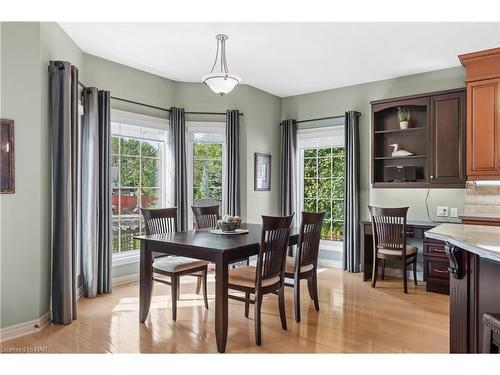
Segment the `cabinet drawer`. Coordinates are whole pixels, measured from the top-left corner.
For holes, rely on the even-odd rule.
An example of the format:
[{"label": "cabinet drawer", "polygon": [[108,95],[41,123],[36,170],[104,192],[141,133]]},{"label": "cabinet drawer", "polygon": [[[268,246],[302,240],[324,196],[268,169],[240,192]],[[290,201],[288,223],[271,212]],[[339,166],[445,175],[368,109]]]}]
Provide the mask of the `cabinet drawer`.
[{"label": "cabinet drawer", "polygon": [[441,279],[445,280],[449,280],[449,274],[448,272],[449,262],[445,262],[440,260],[425,259],[426,273],[427,278]]},{"label": "cabinet drawer", "polygon": [[444,248],[445,244],[442,242],[424,242],[424,256],[429,256],[441,258],[446,259],[448,259]]}]

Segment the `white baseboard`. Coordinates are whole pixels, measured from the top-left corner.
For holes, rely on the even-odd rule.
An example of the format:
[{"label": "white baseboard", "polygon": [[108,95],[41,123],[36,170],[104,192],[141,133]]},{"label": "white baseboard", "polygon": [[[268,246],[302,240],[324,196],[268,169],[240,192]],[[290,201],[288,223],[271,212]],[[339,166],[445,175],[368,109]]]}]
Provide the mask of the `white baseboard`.
[{"label": "white baseboard", "polygon": [[112,286],[116,286],[128,284],[139,281],[139,273],[133,273],[135,274],[126,275],[119,277],[113,278],[112,281]]},{"label": "white baseboard", "polygon": [[48,312],[38,319],[22,323],[17,324],[9,327],[6,327],[0,330],[0,342],[2,342],[13,339],[19,337],[32,334],[39,332],[45,328],[50,322],[50,312]]}]

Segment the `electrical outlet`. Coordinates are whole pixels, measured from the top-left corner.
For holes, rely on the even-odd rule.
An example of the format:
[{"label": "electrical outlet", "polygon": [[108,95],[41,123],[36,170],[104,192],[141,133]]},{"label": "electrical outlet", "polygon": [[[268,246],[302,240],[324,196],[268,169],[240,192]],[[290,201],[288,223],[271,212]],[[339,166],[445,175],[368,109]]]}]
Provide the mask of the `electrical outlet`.
[{"label": "electrical outlet", "polygon": [[448,207],[442,206],[438,206],[437,209],[437,216],[440,217],[447,217],[448,215]]},{"label": "electrical outlet", "polygon": [[455,218],[459,217],[458,216],[458,209],[456,208],[451,208],[450,211],[450,217]]}]

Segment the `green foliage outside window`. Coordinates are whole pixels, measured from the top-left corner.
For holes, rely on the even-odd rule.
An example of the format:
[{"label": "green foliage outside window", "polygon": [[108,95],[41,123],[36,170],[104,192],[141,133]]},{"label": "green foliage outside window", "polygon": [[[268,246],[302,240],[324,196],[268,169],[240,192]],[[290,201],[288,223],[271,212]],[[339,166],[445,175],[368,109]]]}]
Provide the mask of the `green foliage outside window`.
[{"label": "green foliage outside window", "polygon": [[325,217],[321,234],[322,239],[331,240],[343,240],[343,206],[344,184],[344,147],[304,149],[304,210],[311,212],[325,211]]},{"label": "green foliage outside window", "polygon": [[160,170],[161,166],[160,155],[160,142],[112,135],[111,143],[111,173],[113,218],[112,225],[113,238],[112,243],[112,249],[113,253],[121,252],[138,249],[139,245],[133,237],[144,233],[144,224],[140,212],[140,207],[148,207],[153,208],[157,207],[160,199]]},{"label": "green foliage outside window", "polygon": [[193,200],[211,199],[218,201],[222,201],[222,144],[216,143],[194,143],[193,148]]}]

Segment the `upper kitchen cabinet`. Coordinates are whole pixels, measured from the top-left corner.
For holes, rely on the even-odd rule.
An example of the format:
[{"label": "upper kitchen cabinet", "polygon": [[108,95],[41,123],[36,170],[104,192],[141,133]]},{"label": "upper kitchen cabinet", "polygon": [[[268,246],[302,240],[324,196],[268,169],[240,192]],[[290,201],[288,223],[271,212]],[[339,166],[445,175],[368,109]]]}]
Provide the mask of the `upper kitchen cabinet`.
[{"label": "upper kitchen cabinet", "polygon": [[437,187],[444,187],[443,185],[459,187],[464,187],[466,180],[465,155],[466,123],[466,94],[465,90],[460,90],[430,97],[429,159],[429,182]]},{"label": "upper kitchen cabinet", "polygon": [[467,92],[467,176],[469,180],[500,180],[500,48],[487,50],[458,56],[466,70]]}]

